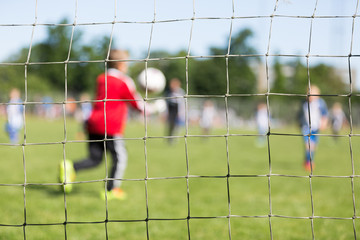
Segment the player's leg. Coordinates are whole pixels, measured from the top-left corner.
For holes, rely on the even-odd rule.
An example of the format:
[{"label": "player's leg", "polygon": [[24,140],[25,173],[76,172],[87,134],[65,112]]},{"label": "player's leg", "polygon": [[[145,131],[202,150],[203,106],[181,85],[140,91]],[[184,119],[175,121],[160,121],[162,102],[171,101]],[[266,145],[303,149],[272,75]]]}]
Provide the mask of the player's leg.
[{"label": "player's leg", "polygon": [[[108,141],[107,144],[107,149],[111,154],[113,162],[109,177],[112,178],[118,179],[122,179],[124,175],[125,170],[127,166],[127,161],[128,157],[126,149],[124,140],[116,139],[117,140]],[[123,199],[126,197],[126,193],[120,188],[121,182],[120,180],[109,180],[107,186],[107,190],[109,191],[108,198],[110,199],[112,198]]]},{"label": "player's leg", "polygon": [[307,171],[309,171],[313,170],[315,166],[314,163],[314,159],[315,151],[317,146],[318,140],[318,136],[315,134],[319,133],[316,131],[312,131],[310,136],[306,136],[304,137],[305,141],[305,147],[306,151],[305,156],[305,161],[304,166]]},{"label": "player's leg", "polygon": [[85,169],[92,168],[98,166],[101,162],[103,157],[104,149],[104,142],[98,140],[103,140],[104,136],[103,135],[99,135],[89,134],[89,140],[92,141],[88,143],[88,147],[89,155],[88,157],[82,160],[75,163],[74,162],[74,167],[75,171],[79,171]]},{"label": "player's leg", "polygon": [[[174,134],[178,112],[178,104],[169,106],[168,111],[168,136],[173,136]],[[171,142],[172,139],[170,137],[169,141]]]},{"label": "player's leg", "polygon": [[311,159],[312,159],[310,148],[311,149],[310,137],[309,136],[305,136],[304,138],[305,142],[305,157],[304,166],[305,170],[311,172],[312,167],[311,163]]},{"label": "player's leg", "polygon": [[342,125],[342,123],[338,122],[340,121],[334,120],[332,124],[332,132],[334,136],[333,138],[336,142],[338,138],[337,139],[336,135],[339,135]]},{"label": "player's leg", "polygon": [[14,127],[7,123],[5,127],[11,143],[14,144],[18,143],[18,130]]},{"label": "player's leg", "polygon": [[266,134],[268,130],[267,126],[263,125],[258,125],[258,133],[259,135],[257,139],[257,145],[258,147],[262,147],[265,146],[266,142],[266,138],[265,134]]},{"label": "player's leg", "polygon": [[[108,142],[108,148],[111,154],[113,161],[112,170],[111,168],[110,176],[111,178],[122,179],[124,175],[125,170],[127,166],[127,158],[128,158],[124,140],[118,139],[117,140],[111,141]],[[108,190],[110,190],[115,187],[119,188],[121,184],[121,181],[117,180],[113,180],[115,181],[109,181],[108,184]]]},{"label": "player's leg", "polygon": [[[100,141],[105,137],[100,135],[95,135],[89,134],[89,140],[94,142],[88,142],[89,157],[82,160],[75,163],[75,164],[71,161],[66,158],[65,163],[61,160],[59,167],[59,182],[62,183],[74,182],[77,171],[94,167],[101,163],[104,150],[104,142]],[[69,193],[72,189],[72,185],[65,185],[65,191]]]}]

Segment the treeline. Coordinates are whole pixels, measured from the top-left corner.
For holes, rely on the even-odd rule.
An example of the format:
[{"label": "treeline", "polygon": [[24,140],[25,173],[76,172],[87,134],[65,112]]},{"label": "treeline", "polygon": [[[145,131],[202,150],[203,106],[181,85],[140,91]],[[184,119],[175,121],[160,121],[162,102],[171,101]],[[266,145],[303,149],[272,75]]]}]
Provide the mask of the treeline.
[{"label": "treeline", "polygon": [[[72,26],[57,25],[47,27],[46,39],[32,45],[26,77],[27,88],[29,96],[37,94],[56,93],[63,94],[65,90],[65,80],[69,94],[76,96],[83,92],[92,92],[94,87],[94,81],[97,75],[104,71],[105,65],[103,61],[106,57],[110,39],[105,36],[100,36],[89,43],[84,42],[83,34],[77,28],[71,42]],[[163,71],[168,81],[177,76],[184,84],[188,75],[188,84],[189,94],[208,95],[225,95],[228,83],[230,94],[249,94],[258,92],[259,70],[258,66],[265,65],[265,57],[256,56],[256,46],[252,46],[253,32],[249,29],[244,29],[232,35],[230,51],[228,56],[228,46],[217,46],[209,49],[209,55],[216,57],[186,58],[187,52],[181,50],[174,54],[164,51],[151,52],[151,58],[160,60],[147,62],[149,67],[157,67]],[[308,76],[310,76],[311,82],[318,85],[324,94],[349,94],[349,87],[332,66],[324,64],[310,65],[309,70],[305,63],[298,59],[286,62],[280,61],[280,57],[271,57],[272,64],[269,65],[271,92],[276,93],[295,93],[304,94],[308,85]],[[2,96],[12,88],[16,87],[23,90],[25,86],[25,65],[0,65],[0,92]],[[18,63],[26,63],[29,53],[29,48],[23,48],[8,59],[5,62]],[[130,75],[135,79],[138,74],[145,66],[145,62],[130,63]],[[80,62],[64,64],[66,60]],[[61,23],[68,23],[64,19]]]}]

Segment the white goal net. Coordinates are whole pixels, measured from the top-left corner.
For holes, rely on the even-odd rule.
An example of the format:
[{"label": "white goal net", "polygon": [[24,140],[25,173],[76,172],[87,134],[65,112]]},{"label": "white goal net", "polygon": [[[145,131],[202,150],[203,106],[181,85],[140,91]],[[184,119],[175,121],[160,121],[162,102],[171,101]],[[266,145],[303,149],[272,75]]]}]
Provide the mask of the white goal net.
[{"label": "white goal net", "polygon": [[[0,3],[0,82],[0,122],[4,127],[0,135],[1,174],[0,179],[0,239],[323,239],[356,239],[359,235],[359,158],[360,90],[359,58],[360,54],[359,1],[292,0],[252,1],[237,0],[207,1],[203,0],[169,1],[78,0],[54,1],[33,0],[16,3]],[[88,139],[83,125],[87,107],[102,104],[105,117],[105,130],[113,110],[109,106],[119,101],[141,105],[144,114],[129,110],[126,127],[122,136],[105,132],[103,139]],[[105,151],[122,141],[127,148],[128,164],[123,177],[112,178],[112,156],[108,152],[96,168],[77,172],[76,178],[70,180],[68,172],[64,173],[65,181],[58,183],[59,161],[66,169],[70,158],[74,163],[91,153],[90,143],[100,143]],[[128,63],[129,72],[142,96],[135,100],[124,98],[108,99],[109,64]],[[167,78],[165,91],[152,93],[147,74],[144,90],[137,81],[138,73],[151,68],[159,68]],[[114,180],[120,181],[127,196],[125,200],[112,199],[105,187]],[[96,97],[96,76],[105,73],[104,99]],[[111,49],[127,49],[130,55],[120,60],[110,60]],[[171,95],[171,81],[177,79],[183,91]],[[171,123],[171,104],[176,104],[176,116]],[[312,99],[322,99],[322,104],[312,105]],[[323,116],[327,123],[321,128],[320,120]]]}]

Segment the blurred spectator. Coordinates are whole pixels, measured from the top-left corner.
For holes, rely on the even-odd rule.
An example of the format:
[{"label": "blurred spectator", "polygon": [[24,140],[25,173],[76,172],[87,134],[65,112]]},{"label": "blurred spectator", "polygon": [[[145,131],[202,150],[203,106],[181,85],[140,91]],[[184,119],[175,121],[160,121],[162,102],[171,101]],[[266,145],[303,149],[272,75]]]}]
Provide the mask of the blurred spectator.
[{"label": "blurred spectator", "polygon": [[[345,124],[348,122],[345,114],[340,103],[339,102],[335,102],[337,103],[334,103],[330,111],[330,120],[332,129],[332,133],[335,135],[338,135],[344,124]],[[337,138],[335,137],[334,139],[336,140]]]},{"label": "blurred spectator", "polygon": [[48,96],[44,96],[42,99],[43,104],[44,103],[41,107],[41,112],[44,117],[48,119],[54,119],[56,114],[54,110],[53,100],[52,97]]},{"label": "blurred spectator", "polygon": [[[181,87],[181,83],[179,79],[175,78],[174,78],[170,80],[169,90],[166,94],[167,107],[168,113],[167,117],[168,129],[168,136],[173,136],[175,131],[178,126],[184,125],[185,121],[185,110],[184,101],[183,97],[185,94],[184,90]],[[169,143],[172,143],[173,138],[169,138]]]},{"label": "blurred spectator", "polygon": [[76,101],[73,97],[69,97],[67,100],[67,102],[65,106],[66,114],[67,116],[74,117],[76,112],[77,106],[76,107],[76,102],[74,101]]},{"label": "blurred spectator", "polygon": [[325,129],[327,125],[328,119],[328,113],[327,106],[324,100],[320,96],[320,89],[315,85],[310,85],[310,95],[307,100],[302,103],[301,110],[299,116],[301,126],[305,144],[305,159],[304,164],[305,170],[309,171],[313,170],[315,166],[313,162],[314,158],[314,154],[316,150],[318,143],[319,139],[318,135],[320,131]]},{"label": "blurred spectator", "polygon": [[258,146],[264,146],[266,141],[266,135],[268,131],[269,125],[268,115],[267,106],[265,103],[259,103],[257,107],[256,118],[256,123],[259,136],[258,137],[258,141],[257,139]]},{"label": "blurred spectator", "polygon": [[216,113],[216,111],[213,102],[210,100],[206,100],[203,105],[202,113],[201,116],[199,124],[202,129],[203,136],[204,135],[209,135],[211,130],[213,126],[214,120]]},{"label": "blurred spectator", "polygon": [[21,106],[22,101],[20,97],[20,93],[19,89],[15,88],[13,88],[10,92],[9,96],[10,98],[6,110],[7,117],[7,121],[5,127],[7,133],[12,144],[17,144],[19,141],[19,133],[20,131],[23,127],[23,114],[24,108],[22,104]]},{"label": "blurred spectator", "polygon": [[87,122],[91,114],[92,110],[92,104],[90,101],[90,95],[86,93],[83,93],[80,97],[80,107],[76,108],[75,116],[76,120],[80,123],[80,126],[77,134],[77,138],[82,139],[86,138],[85,137],[85,133]]}]

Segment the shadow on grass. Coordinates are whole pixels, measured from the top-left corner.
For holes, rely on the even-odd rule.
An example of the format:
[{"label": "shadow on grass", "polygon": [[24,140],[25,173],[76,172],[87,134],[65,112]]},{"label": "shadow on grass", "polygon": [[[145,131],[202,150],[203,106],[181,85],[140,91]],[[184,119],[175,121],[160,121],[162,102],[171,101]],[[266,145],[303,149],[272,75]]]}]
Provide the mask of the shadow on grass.
[{"label": "shadow on grass", "polygon": [[[34,190],[40,192],[45,193],[47,196],[52,197],[57,197],[64,196],[63,186],[45,185],[31,185],[26,188],[32,191]],[[81,187],[81,188],[74,186],[71,192],[66,193],[66,197],[71,196],[92,197],[99,197],[101,190],[101,188],[97,191],[92,188]]]}]

